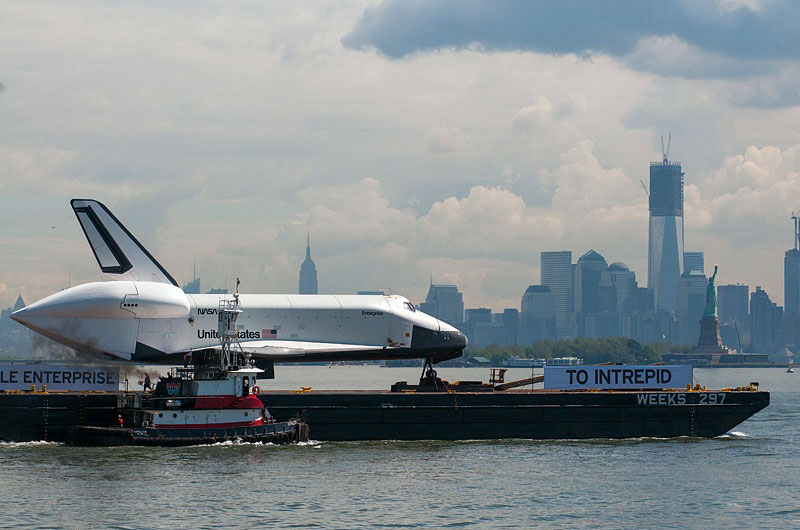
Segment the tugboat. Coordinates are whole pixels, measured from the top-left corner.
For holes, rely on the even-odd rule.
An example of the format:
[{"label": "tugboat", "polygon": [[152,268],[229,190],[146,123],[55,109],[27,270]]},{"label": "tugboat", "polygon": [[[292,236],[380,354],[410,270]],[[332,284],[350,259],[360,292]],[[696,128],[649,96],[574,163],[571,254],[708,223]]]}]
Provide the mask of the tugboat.
[{"label": "tugboat", "polygon": [[173,368],[167,376],[160,379],[152,393],[120,394],[120,412],[117,425],[104,427],[78,425],[67,431],[68,444],[86,446],[149,445],[168,446],[210,444],[236,440],[282,444],[308,440],[308,426],[296,419],[282,422],[275,421],[259,397],[258,375],[264,371],[253,366],[251,358],[243,353],[236,337],[236,318],[240,312],[237,280],[237,289],[232,300],[221,300],[219,308],[219,333],[222,344],[222,350],[195,352],[191,367],[188,361],[184,368]]}]

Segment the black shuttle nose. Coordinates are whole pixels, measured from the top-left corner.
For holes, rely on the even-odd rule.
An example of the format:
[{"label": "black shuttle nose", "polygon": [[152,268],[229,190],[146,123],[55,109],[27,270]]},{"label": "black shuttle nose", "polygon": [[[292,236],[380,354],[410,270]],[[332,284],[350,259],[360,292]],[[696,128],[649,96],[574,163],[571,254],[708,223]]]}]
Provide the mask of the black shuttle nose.
[{"label": "black shuttle nose", "polygon": [[468,342],[466,336],[462,332],[458,331],[455,335],[455,338],[453,342],[456,347],[462,350],[466,347]]},{"label": "black shuttle nose", "polygon": [[428,329],[415,325],[413,328],[411,348],[419,350],[426,350],[432,352],[460,352],[467,346],[467,340],[464,334],[457,330],[451,331],[441,331]]}]

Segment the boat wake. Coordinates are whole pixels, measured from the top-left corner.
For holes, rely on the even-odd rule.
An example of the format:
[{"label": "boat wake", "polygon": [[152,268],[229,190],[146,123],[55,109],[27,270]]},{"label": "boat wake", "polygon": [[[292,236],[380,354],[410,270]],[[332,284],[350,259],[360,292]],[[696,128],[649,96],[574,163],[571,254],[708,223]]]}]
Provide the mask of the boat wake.
[{"label": "boat wake", "polygon": [[228,440],[211,444],[206,444],[194,446],[195,447],[220,447],[243,446],[265,446],[269,447],[294,446],[319,448],[322,446],[322,442],[313,440],[288,444],[277,444],[266,442],[249,442],[238,439]]},{"label": "boat wake", "polygon": [[732,431],[728,433],[720,436],[717,438],[726,439],[746,439],[752,437],[748,434],[743,432],[737,431]]},{"label": "boat wake", "polygon": [[302,447],[306,447],[321,448],[323,442],[314,440],[308,440],[310,441],[303,442],[299,442],[293,445],[301,446]]},{"label": "boat wake", "polygon": [[26,447],[49,446],[59,446],[64,444],[58,442],[48,441],[38,441],[18,442],[14,442],[0,441],[0,448],[9,448]]}]

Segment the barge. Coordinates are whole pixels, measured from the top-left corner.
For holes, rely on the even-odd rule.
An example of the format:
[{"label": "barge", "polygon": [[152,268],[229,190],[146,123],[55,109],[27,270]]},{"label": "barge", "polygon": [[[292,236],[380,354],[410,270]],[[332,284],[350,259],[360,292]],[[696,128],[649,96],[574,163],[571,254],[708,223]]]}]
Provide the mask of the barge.
[{"label": "barge", "polygon": [[[286,422],[299,417],[308,427],[308,437],[320,441],[368,440],[454,440],[516,438],[525,439],[561,439],[669,437],[713,437],[725,434],[769,404],[771,395],[753,385],[745,388],[716,390],[674,389],[631,391],[575,391],[539,390],[395,392],[387,391],[266,391],[259,395],[276,423]],[[126,401],[142,393],[8,393],[0,394],[0,440],[13,441],[43,440],[65,442],[70,428],[77,425],[107,427],[115,425]]]},{"label": "barge", "polygon": [[440,392],[402,393],[371,391],[322,391],[298,393],[275,391],[266,392],[263,399],[277,420],[288,419],[299,414],[309,426],[313,440],[466,440],[511,438],[530,439],[549,439],[713,437],[723,435],[769,404],[769,392],[746,388],[714,391],[690,391],[673,389],[638,391],[561,391],[550,390],[485,392]]}]

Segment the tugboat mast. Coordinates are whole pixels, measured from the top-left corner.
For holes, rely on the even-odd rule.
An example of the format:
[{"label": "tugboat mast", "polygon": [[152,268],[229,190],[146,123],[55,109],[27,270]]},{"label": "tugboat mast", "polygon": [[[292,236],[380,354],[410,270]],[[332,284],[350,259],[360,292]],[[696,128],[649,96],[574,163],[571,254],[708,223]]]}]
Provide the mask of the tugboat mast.
[{"label": "tugboat mast", "polygon": [[247,365],[243,350],[237,336],[236,323],[238,316],[242,311],[240,307],[239,294],[240,279],[236,277],[236,288],[232,300],[226,299],[219,300],[218,319],[218,332],[221,343],[220,368],[223,371],[227,371],[233,366]]}]

